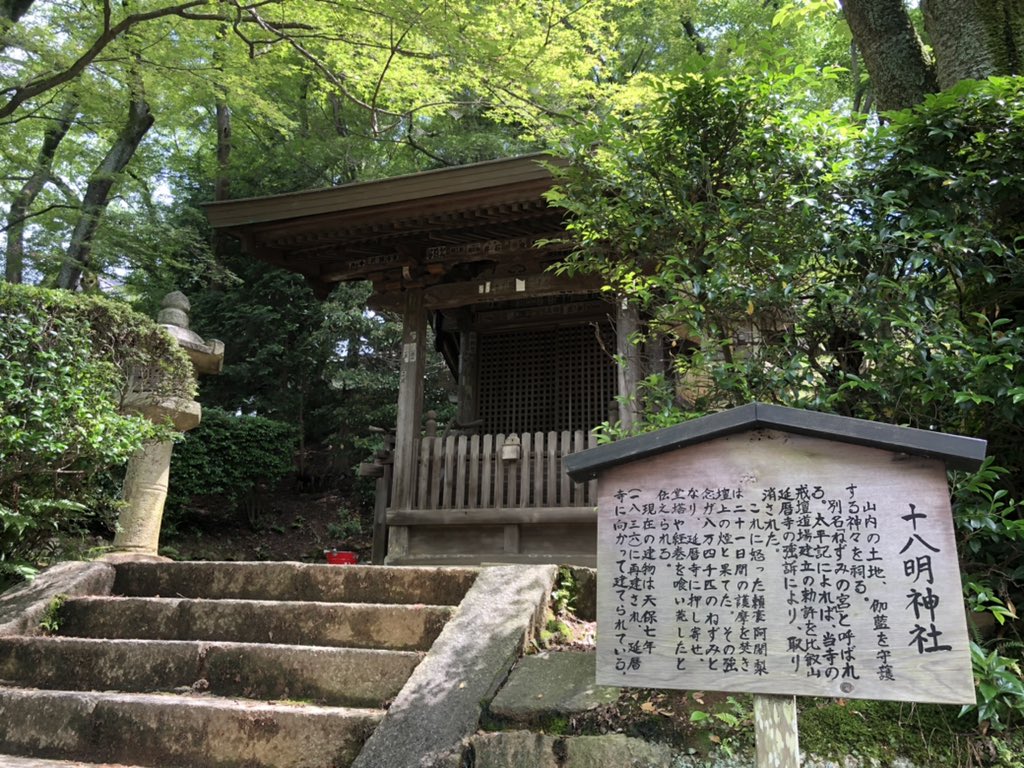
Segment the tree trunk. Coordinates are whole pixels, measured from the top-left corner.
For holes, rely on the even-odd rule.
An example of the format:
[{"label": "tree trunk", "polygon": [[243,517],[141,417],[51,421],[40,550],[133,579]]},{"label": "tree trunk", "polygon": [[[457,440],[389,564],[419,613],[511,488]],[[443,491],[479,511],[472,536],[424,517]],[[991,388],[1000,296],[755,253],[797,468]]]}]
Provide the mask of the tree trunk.
[{"label": "tree trunk", "polygon": [[[214,191],[214,201],[223,201],[230,199],[230,163],[232,147],[232,128],[230,107],[227,100],[227,89],[222,85],[218,85],[215,108],[216,122],[216,156],[217,168]],[[224,71],[222,45],[229,32],[227,25],[222,25],[217,32],[217,44],[212,55],[218,71]]]},{"label": "tree trunk", "polygon": [[[0,0],[0,22],[6,21],[10,24],[16,23],[30,8],[34,0]],[[0,24],[0,30],[7,25]]]},{"label": "tree trunk", "polygon": [[939,90],[933,66],[926,56],[922,43],[913,26],[902,0],[841,0],[847,21],[871,78],[874,97],[879,110],[901,109],[921,102],[926,94]]},{"label": "tree trunk", "polygon": [[114,143],[90,177],[82,203],[80,216],[72,234],[57,281],[57,287],[72,290],[77,287],[84,269],[90,266],[91,261],[92,241],[118,175],[124,170],[147,132],[155,121],[144,95],[140,81],[133,90],[128,111],[128,119]]},{"label": "tree trunk", "polygon": [[59,145],[69,130],[77,112],[77,99],[69,98],[65,103],[56,121],[47,128],[36,161],[32,174],[12,200],[7,217],[7,242],[5,266],[5,278],[8,283],[19,283],[23,282],[24,256],[24,236],[25,224],[30,208],[50,177],[54,158]]},{"label": "tree trunk", "polygon": [[214,197],[215,201],[221,201],[228,200],[230,196],[230,158],[232,146],[231,113],[223,93],[217,98],[216,109],[216,118],[217,140],[216,148],[217,170],[215,182]]},{"label": "tree trunk", "polygon": [[922,0],[921,6],[924,16],[925,28],[935,53],[939,88],[945,89],[964,79],[982,79],[994,75],[1016,75],[1021,73],[1021,59],[1024,52],[1024,0]]}]

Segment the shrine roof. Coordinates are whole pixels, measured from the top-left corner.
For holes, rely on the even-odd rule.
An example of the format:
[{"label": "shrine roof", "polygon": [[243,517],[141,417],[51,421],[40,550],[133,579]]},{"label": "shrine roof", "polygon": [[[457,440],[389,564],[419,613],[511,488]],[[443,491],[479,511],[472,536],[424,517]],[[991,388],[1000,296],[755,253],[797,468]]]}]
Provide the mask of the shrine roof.
[{"label": "shrine roof", "polygon": [[214,228],[231,228],[383,206],[393,206],[409,202],[420,202],[437,197],[505,188],[511,197],[516,197],[514,188],[525,186],[547,190],[553,178],[542,162],[556,162],[554,158],[540,154],[529,155],[437,169],[369,181],[355,182],[332,187],[281,194],[209,203],[204,206],[211,224]]},{"label": "shrine roof", "polygon": [[497,256],[499,260],[532,251],[535,240],[560,237],[564,212],[548,205],[544,195],[554,181],[546,164],[560,162],[554,158],[538,154],[497,160],[315,190],[206,204],[205,210],[212,227],[240,238],[246,251],[257,258],[304,275],[312,284],[326,287],[345,280],[372,279],[377,290],[395,290],[395,280],[417,280],[419,272],[430,271],[425,284],[440,277],[456,264]]},{"label": "shrine roof", "polygon": [[942,460],[951,469],[973,470],[978,468],[984,459],[987,444],[985,440],[829,414],[755,402],[659,430],[618,441],[566,456],[563,461],[568,474],[575,481],[580,482],[594,478],[605,469],[733,434],[760,429],[774,429],[786,432]]}]

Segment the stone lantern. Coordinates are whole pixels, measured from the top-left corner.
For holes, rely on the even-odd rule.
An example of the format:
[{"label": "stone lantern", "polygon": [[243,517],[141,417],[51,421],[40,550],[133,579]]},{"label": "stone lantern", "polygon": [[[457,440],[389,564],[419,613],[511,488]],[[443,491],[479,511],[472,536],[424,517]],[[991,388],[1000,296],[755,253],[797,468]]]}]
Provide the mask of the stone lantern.
[{"label": "stone lantern", "polygon": [[[121,513],[114,541],[114,554],[129,553],[133,555],[156,555],[167,492],[173,440],[149,441],[129,459],[124,485],[125,508]],[[224,345],[220,340],[205,341],[189,327],[189,301],[183,293],[175,290],[164,297],[157,320],[188,354],[196,374],[214,374],[222,372]],[[161,396],[146,390],[144,384],[125,398],[125,410],[143,415],[156,423],[169,423],[180,432],[190,431],[200,423],[201,409],[198,402],[185,398]]]}]

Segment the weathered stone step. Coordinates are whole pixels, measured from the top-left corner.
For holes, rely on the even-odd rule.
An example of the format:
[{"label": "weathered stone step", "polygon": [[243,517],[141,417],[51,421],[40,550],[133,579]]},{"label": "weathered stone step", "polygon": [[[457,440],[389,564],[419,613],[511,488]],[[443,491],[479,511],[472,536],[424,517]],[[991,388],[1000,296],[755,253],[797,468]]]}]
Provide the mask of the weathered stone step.
[{"label": "weathered stone step", "polygon": [[84,762],[78,761],[54,760],[39,758],[13,756],[0,754],[0,765],[4,768],[141,768],[141,767],[121,764]]},{"label": "weathered stone step", "polygon": [[209,697],[61,691],[0,688],[0,752],[33,757],[122,763],[167,768],[346,768],[383,714],[380,710],[350,709],[258,703]]},{"label": "weathered stone step", "polygon": [[85,637],[180,640],[218,640],[249,643],[303,645],[415,651],[427,651],[455,609],[448,606],[418,605],[390,605],[239,600],[210,600],[173,598],[109,597],[84,597],[68,600],[60,608],[60,635]]},{"label": "weathered stone step", "polygon": [[0,637],[0,682],[49,689],[80,690],[115,690],[125,692],[169,692],[187,690],[235,697],[300,700],[335,706],[378,707],[397,694],[423,656],[418,652],[241,643],[162,640],[116,640],[64,637]]},{"label": "weathered stone step", "polygon": [[458,605],[476,577],[478,570],[469,568],[442,568],[320,565],[286,562],[184,562],[180,563],[131,562],[118,564],[113,593],[128,596],[144,596],[356,603]]}]

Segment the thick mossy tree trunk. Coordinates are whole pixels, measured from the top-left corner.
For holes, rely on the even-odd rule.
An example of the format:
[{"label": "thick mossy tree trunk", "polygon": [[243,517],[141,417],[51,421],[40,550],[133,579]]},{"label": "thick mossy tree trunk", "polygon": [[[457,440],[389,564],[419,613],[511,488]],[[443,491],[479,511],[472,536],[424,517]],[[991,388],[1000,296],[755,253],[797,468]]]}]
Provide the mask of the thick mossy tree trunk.
[{"label": "thick mossy tree trunk", "polygon": [[1024,52],[1024,0],[921,0],[925,27],[935,58],[932,62],[915,30],[903,0],[841,0],[846,18],[870,76],[878,108],[884,110],[905,108],[920,103],[927,94],[947,88],[964,79],[982,79],[990,76],[1020,74]]},{"label": "thick mossy tree trunk", "polygon": [[6,21],[13,24],[17,22],[29,9],[32,5],[34,0],[0,0],[0,21]]},{"label": "thick mossy tree trunk", "polygon": [[877,107],[881,110],[899,109],[922,102],[925,95],[938,89],[934,68],[926,56],[922,43],[915,30],[902,0],[841,0],[845,15],[855,41],[870,75]]},{"label": "thick mossy tree trunk", "polygon": [[1017,75],[1021,73],[1021,60],[1024,53],[1024,0],[923,0],[921,6],[924,17],[925,28],[935,53],[939,88],[945,89],[964,79],[981,79],[994,75]]}]

